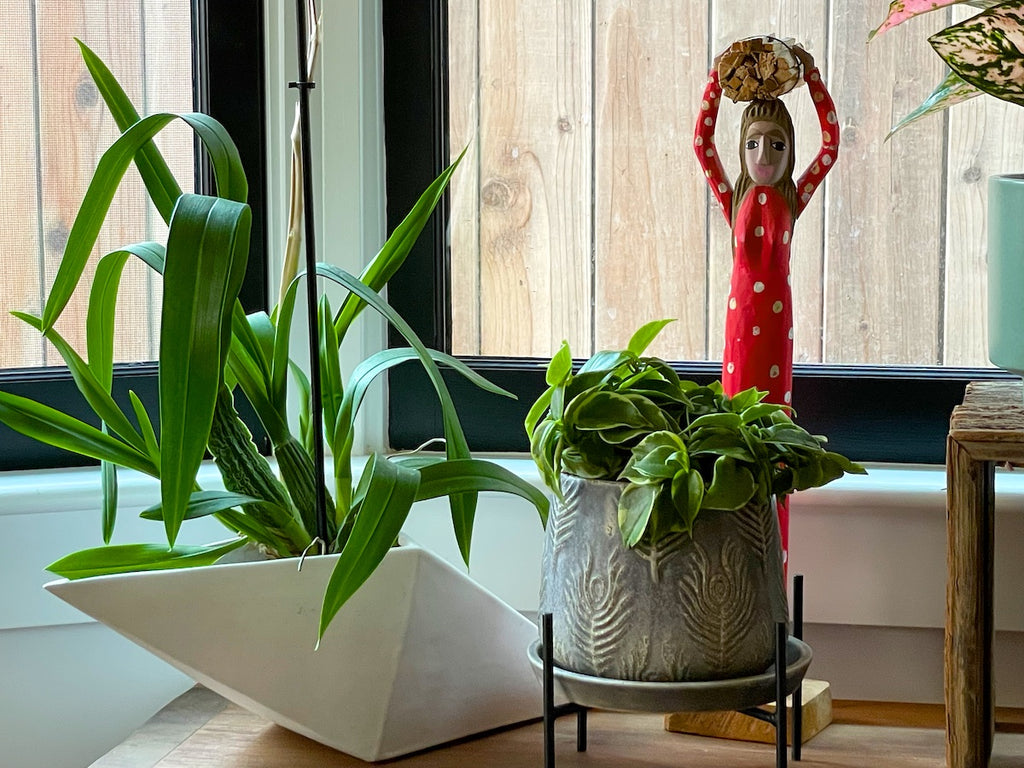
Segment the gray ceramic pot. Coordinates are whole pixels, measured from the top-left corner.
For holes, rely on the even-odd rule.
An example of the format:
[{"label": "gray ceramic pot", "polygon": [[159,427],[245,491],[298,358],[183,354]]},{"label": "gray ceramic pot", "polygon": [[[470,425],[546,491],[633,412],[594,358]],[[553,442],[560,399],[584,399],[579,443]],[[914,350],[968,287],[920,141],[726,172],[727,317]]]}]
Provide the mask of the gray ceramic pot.
[{"label": "gray ceramic pot", "polygon": [[753,505],[734,512],[703,510],[696,520],[693,536],[675,534],[654,549],[641,545],[631,550],[623,546],[617,522],[617,507],[623,484],[562,475],[565,502],[554,504],[547,526],[543,562],[540,610],[553,613],[553,655],[558,666],[585,674],[628,680],[681,682],[733,678],[762,673],[774,660],[774,622],[786,620],[788,615],[778,524],[774,505]]}]

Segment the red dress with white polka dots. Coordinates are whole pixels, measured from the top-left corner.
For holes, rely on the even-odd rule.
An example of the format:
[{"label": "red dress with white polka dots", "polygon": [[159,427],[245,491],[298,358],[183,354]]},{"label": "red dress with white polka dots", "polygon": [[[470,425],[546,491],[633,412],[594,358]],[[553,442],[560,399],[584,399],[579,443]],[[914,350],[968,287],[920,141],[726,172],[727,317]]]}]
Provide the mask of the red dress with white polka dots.
[{"label": "red dress with white polka dots", "polygon": [[[734,255],[727,314],[722,384],[726,394],[731,396],[752,386],[767,392],[767,402],[790,405],[792,398],[793,318],[789,265],[793,218],[785,199],[775,187],[755,186],[749,189],[732,220],[732,187],[726,178],[714,142],[714,133],[721,94],[716,70],[711,70],[695,132],[695,150],[711,188],[733,232]],[[816,109],[822,133],[822,145],[816,157],[797,182],[797,216],[801,213],[812,195],[833,165],[838,151],[839,133],[834,104],[823,84],[818,69],[806,73],[806,81]],[[788,551],[788,509],[780,503],[780,525],[784,551]]]}]

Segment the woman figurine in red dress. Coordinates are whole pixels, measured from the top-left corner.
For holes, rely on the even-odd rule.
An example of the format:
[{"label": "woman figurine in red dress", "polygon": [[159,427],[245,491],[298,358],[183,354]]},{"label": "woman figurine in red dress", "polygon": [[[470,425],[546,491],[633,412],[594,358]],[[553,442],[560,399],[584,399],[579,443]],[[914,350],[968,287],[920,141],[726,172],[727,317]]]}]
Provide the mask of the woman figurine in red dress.
[{"label": "woman figurine in red dress", "polygon": [[[740,174],[734,186],[728,183],[713,140],[721,94],[717,61],[709,76],[695,131],[694,148],[711,188],[733,233],[733,262],[727,313],[722,384],[729,397],[752,386],[767,392],[767,402],[792,405],[793,314],[790,281],[790,246],[794,223],[836,160],[840,134],[834,104],[810,55],[800,47],[793,47],[815,106],[822,133],[821,150],[796,183],[793,179],[794,156],[792,119],[780,99],[751,99],[743,114],[740,132]],[[784,554],[788,552],[788,505],[779,503],[780,529]]]}]

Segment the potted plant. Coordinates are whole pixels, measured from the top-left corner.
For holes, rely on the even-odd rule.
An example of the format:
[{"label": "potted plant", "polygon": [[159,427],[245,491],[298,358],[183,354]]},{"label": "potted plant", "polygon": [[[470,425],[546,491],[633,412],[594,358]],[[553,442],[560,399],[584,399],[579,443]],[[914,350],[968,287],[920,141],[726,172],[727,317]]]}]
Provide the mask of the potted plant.
[{"label": "potted plant", "polygon": [[564,343],[547,368],[548,388],[533,406],[526,420],[533,458],[557,499],[547,524],[540,611],[554,614],[553,656],[561,666],[584,674],[632,680],[682,682],[740,677],[765,671],[774,656],[774,625],[788,616],[780,542],[773,500],[794,491],[821,486],[849,472],[864,473],[863,468],[824,448],[824,438],[812,436],[792,421],[787,407],[763,402],[764,393],[751,389],[726,398],[718,381],[705,387],[681,379],[665,361],[642,354],[668,321],[663,319],[640,327],[624,350],[598,352],[574,372],[569,347]]},{"label": "potted plant", "polygon": [[[438,365],[453,369],[494,394],[508,395],[450,356],[428,349],[378,293],[397,270],[441,197],[457,162],[434,181],[359,277],[322,263],[316,273],[349,291],[339,308],[323,297],[316,308],[323,397],[312,403],[305,375],[290,360],[289,345],[298,285],[306,275],[291,280],[274,311],[245,314],[236,298],[247,261],[250,220],[245,176],[234,143],[220,124],[202,113],[140,117],[112,74],[87,46],[80,44],[84,60],[122,134],[102,156],[78,213],[41,316],[14,312],[56,347],[97,420],[93,425],[30,399],[0,392],[0,421],[31,437],[102,462],[104,541],[109,542],[115,521],[118,468],[141,472],[160,480],[160,502],[141,514],[163,524],[162,543],[105,546],[70,554],[48,567],[64,579],[47,588],[151,650],[210,687],[287,727],[365,759],[382,759],[537,715],[540,691],[522,651],[535,631],[532,624],[448,565],[413,545],[394,548],[409,509],[415,501],[448,496],[459,549],[468,563],[477,492],[498,491],[521,495],[547,516],[544,493],[498,466],[472,457]],[[443,415],[445,455],[370,456],[358,480],[351,471],[355,416],[371,380],[392,366],[417,360],[433,382]],[[113,398],[113,328],[121,269],[134,255],[163,277],[159,361],[159,411],[151,412],[133,392],[127,405]],[[133,159],[168,230],[167,243],[134,243],[100,258],[90,291],[84,352],[73,348],[56,324],[76,290],[121,177]],[[218,194],[183,194],[151,138],[175,118],[191,126],[209,154]],[[367,306],[384,316],[409,344],[370,355],[343,381],[337,352],[351,326]],[[175,543],[184,520],[213,515],[226,527],[226,541],[195,547]],[[311,409],[321,409],[326,442],[333,456],[333,486],[317,482]],[[240,397],[249,401],[272,444],[277,471],[257,449],[235,406]],[[200,489],[196,475],[208,450],[221,474],[224,490]],[[214,564],[242,547],[257,551],[262,563]],[[288,414],[289,373],[295,374],[303,413]],[[316,520],[318,494],[327,520]]]},{"label": "potted plant", "polygon": [[[923,103],[894,126],[889,136],[918,119],[984,93],[1024,107],[1024,0],[894,0],[890,5],[888,16],[871,37],[918,15],[940,8],[963,3],[984,9],[975,16],[942,29],[928,38],[929,43],[950,68],[950,72]],[[1019,288],[1024,282],[1024,262],[1018,246],[1024,236],[1024,174],[990,175],[988,187],[988,358],[996,365],[1019,375],[1024,375],[1024,307],[1019,300]]]}]

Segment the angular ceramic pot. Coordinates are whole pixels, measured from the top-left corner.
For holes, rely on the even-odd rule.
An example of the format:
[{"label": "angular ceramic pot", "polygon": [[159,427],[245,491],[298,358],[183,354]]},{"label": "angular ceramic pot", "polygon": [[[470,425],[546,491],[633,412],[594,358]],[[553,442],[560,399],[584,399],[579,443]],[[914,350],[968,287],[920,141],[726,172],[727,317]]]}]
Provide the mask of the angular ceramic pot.
[{"label": "angular ceramic pot", "polygon": [[541,716],[542,692],[525,652],[537,635],[536,625],[434,554],[408,542],[391,550],[377,570],[341,610],[315,650],[321,599],[337,556],[307,557],[300,573],[295,559],[225,564],[189,569],[145,572],[50,582],[46,589],[150,651],[224,697],[284,727],[366,761],[384,760],[487,730]]},{"label": "angular ceramic pot", "polygon": [[988,340],[989,358],[996,366],[1024,377],[1024,302],[1020,299],[1024,288],[1024,175],[1000,175],[989,177],[988,200]]},{"label": "angular ceramic pot", "polygon": [[734,512],[703,510],[697,518],[692,536],[675,534],[654,548],[641,545],[630,550],[622,544],[616,513],[623,484],[562,476],[565,503],[555,503],[548,522],[542,568],[541,611],[553,613],[553,657],[559,666],[583,674],[627,680],[681,682],[728,679],[762,673],[774,659],[775,623],[787,620],[788,611],[777,516],[773,505],[752,505]]}]

